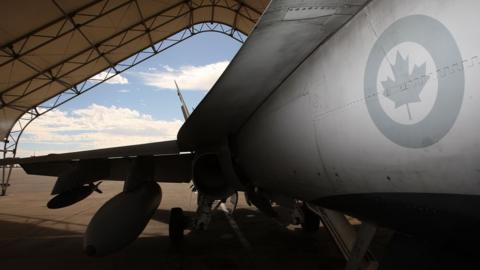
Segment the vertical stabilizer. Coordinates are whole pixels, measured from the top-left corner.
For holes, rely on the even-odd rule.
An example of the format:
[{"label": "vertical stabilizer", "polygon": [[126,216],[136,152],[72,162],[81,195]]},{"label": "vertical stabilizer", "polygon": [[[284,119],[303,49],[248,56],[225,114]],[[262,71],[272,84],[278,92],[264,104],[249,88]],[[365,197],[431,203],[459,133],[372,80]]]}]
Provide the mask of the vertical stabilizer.
[{"label": "vertical stabilizer", "polygon": [[177,91],[177,94],[180,100],[181,104],[181,108],[183,115],[186,121],[190,114],[190,113],[181,93],[177,83],[176,80],[174,80]]}]

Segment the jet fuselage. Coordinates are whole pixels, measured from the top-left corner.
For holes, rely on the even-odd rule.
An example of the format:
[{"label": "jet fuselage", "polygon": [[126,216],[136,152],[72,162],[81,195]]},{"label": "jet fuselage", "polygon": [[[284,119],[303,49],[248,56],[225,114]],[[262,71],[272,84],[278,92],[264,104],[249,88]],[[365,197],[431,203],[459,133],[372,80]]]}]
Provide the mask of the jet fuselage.
[{"label": "jet fuselage", "polygon": [[480,1],[406,1],[394,0],[389,1],[373,1],[302,63],[296,70],[262,105],[242,128],[236,137],[240,166],[248,179],[263,189],[316,203],[405,231],[414,233],[429,230],[466,230],[480,221],[480,174],[480,126],[477,119],[480,114],[480,28],[474,26],[479,20]]}]

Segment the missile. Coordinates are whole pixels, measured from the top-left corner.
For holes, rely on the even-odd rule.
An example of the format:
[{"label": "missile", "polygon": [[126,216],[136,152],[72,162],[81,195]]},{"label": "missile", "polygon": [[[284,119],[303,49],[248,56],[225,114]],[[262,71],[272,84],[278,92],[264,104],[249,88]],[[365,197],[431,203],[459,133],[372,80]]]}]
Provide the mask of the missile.
[{"label": "missile", "polygon": [[92,256],[103,256],[119,250],[123,248],[135,240],[144,229],[158,207],[161,201],[162,195],[160,186],[156,183],[152,181],[147,181],[135,189],[130,191],[124,191],[115,196],[107,202],[99,209],[90,222],[87,228],[84,239],[84,249],[87,255]]},{"label": "missile", "polygon": [[74,204],[86,198],[90,195],[95,191],[101,193],[103,192],[98,188],[101,182],[97,184],[89,183],[91,184],[81,186],[61,193],[54,197],[46,204],[49,209],[57,209],[66,207]]}]

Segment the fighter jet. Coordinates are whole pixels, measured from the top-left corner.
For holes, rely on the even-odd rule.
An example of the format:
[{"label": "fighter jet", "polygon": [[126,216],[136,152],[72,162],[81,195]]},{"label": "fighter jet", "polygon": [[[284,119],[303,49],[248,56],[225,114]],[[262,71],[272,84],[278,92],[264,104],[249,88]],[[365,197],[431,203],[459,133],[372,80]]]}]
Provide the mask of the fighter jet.
[{"label": "fighter jet", "polygon": [[[246,41],[217,82],[181,127],[176,140],[147,144],[1,161],[2,164],[18,163],[30,174],[58,176],[52,192],[56,196],[50,207],[63,207],[85,198],[98,188],[97,180],[124,181],[124,191],[107,202],[92,218],[85,235],[85,249],[92,255],[106,254],[124,247],[139,235],[161,201],[161,182],[193,182],[200,195],[199,209],[209,209],[213,200],[224,200],[239,191],[245,192],[249,200],[266,214],[275,215],[274,202],[299,200],[308,206],[306,212],[318,207],[336,210],[372,224],[383,226],[404,234],[423,239],[475,239],[480,223],[480,127],[478,123],[480,92],[480,28],[474,26],[479,20],[480,1],[461,1],[341,0],[295,1],[273,0]],[[172,212],[171,238],[181,238],[183,223],[180,208]]]}]

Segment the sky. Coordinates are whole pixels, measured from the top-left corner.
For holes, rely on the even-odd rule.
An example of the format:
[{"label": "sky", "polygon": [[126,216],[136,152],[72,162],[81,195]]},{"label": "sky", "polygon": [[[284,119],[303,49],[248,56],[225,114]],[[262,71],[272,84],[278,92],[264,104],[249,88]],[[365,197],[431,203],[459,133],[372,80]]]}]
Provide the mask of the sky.
[{"label": "sky", "polygon": [[227,36],[217,33],[202,33],[184,41],[103,83],[91,90],[33,121],[21,137],[16,156],[21,157],[86,150],[175,139],[178,131],[184,121],[174,82],[176,80],[190,109],[196,107],[227,66],[242,44]]}]

